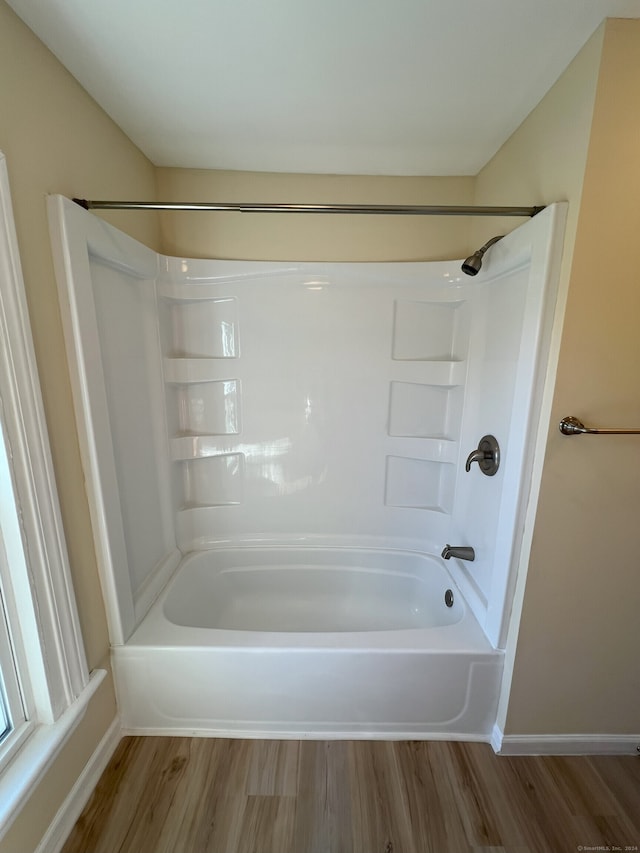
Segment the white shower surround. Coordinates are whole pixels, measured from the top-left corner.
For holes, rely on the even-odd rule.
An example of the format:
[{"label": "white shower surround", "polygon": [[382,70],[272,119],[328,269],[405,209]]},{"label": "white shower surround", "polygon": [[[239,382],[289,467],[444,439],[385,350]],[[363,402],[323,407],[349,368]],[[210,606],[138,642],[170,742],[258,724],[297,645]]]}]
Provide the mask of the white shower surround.
[{"label": "white shower surround", "polygon": [[[54,249],[76,411],[109,626],[120,707],[127,730],[288,736],[416,736],[488,738],[493,725],[519,550],[552,323],[564,206],[553,205],[494,246],[475,280],[462,275],[459,262],[363,264],[289,263],[194,260],[159,256],[61,197],[52,197],[50,205]],[[241,630],[184,620],[184,597],[192,551],[203,551],[212,571],[225,549],[232,569],[239,564],[292,601],[292,577],[281,570],[296,552],[298,587],[308,595],[329,548],[340,565],[356,557],[361,578],[386,575],[387,596],[398,596],[397,561],[418,560],[417,585],[428,575],[448,578],[462,616],[453,624],[381,630],[336,630],[331,611],[313,612],[314,631]],[[484,433],[497,435],[503,453],[495,478],[463,470],[466,457]],[[443,563],[437,556],[445,543],[474,546],[476,561]],[[182,588],[182,625],[169,604]]]}]

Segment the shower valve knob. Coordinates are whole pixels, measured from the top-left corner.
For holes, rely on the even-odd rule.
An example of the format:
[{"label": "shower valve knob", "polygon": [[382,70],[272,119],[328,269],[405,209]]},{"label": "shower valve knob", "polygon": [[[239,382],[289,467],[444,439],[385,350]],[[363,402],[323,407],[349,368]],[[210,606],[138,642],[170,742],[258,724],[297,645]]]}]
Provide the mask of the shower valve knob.
[{"label": "shower valve knob", "polygon": [[482,473],[488,476],[493,476],[497,472],[500,462],[500,449],[496,438],[492,435],[484,435],[479,442],[478,448],[470,453],[466,461],[465,468],[466,472],[470,472],[472,463],[477,462]]}]

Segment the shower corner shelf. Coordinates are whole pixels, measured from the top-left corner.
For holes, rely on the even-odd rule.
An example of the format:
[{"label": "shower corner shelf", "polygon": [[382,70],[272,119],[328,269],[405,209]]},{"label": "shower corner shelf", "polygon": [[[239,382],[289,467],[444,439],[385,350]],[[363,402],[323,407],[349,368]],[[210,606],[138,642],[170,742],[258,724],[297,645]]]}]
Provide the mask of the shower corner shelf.
[{"label": "shower corner shelf", "polygon": [[164,357],[164,380],[166,384],[187,384],[220,381],[227,379],[230,366],[238,357]]},{"label": "shower corner shelf", "polygon": [[432,513],[443,516],[447,516],[451,515],[451,510],[442,506],[435,504],[403,503],[395,503],[385,502],[385,507],[390,509],[413,510]]},{"label": "shower corner shelf", "polygon": [[239,433],[220,433],[216,434],[197,434],[176,436],[170,439],[171,455],[172,461],[177,462],[192,460],[207,460],[215,457],[237,455],[237,452],[229,448],[229,436],[234,436]]},{"label": "shower corner shelf", "polygon": [[220,283],[215,281],[188,282],[190,283],[164,281],[159,283],[158,290],[158,297],[167,303],[182,304],[201,302],[236,302],[236,296],[224,295],[220,293]]},{"label": "shower corner shelf", "polygon": [[200,512],[205,514],[210,510],[219,510],[222,508],[242,506],[243,501],[239,500],[234,500],[222,501],[222,500],[218,502],[202,503],[183,503],[177,510],[177,514],[180,515],[184,518],[188,514],[194,514]]},{"label": "shower corner shelf", "polygon": [[446,360],[432,359],[404,359],[392,358],[391,362],[392,380],[417,383],[451,388],[464,385],[466,380],[467,359],[450,359]]},{"label": "shower corner shelf", "polygon": [[384,506],[427,511],[443,514],[451,514],[455,481],[455,466],[440,459],[433,460],[423,456],[408,456],[409,448],[405,448],[406,453],[387,454],[384,493]]},{"label": "shower corner shelf", "polygon": [[181,505],[187,509],[236,505],[243,503],[245,498],[245,488],[244,456],[240,453],[227,452],[198,458],[189,458],[182,460],[183,487]]},{"label": "shower corner shelf", "polygon": [[459,444],[457,439],[431,435],[425,436],[388,434],[387,439],[387,446],[390,451],[390,455],[399,456],[404,456],[429,462],[447,464],[455,464],[457,460],[458,448]]}]

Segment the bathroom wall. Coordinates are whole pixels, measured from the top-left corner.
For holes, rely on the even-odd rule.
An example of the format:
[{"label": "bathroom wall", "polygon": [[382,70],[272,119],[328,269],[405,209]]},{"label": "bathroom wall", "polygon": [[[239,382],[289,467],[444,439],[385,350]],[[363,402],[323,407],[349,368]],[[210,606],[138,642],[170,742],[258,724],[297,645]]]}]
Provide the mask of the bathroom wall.
[{"label": "bathroom wall", "polygon": [[[444,260],[467,256],[471,219],[466,217],[347,216],[324,216],[233,213],[168,212],[161,214],[164,253],[194,258],[211,257],[222,259],[270,260],[394,261]],[[161,168],[158,172],[158,198],[168,201],[229,201],[289,203],[418,204],[471,204],[473,200],[474,177],[408,177],[278,174]]]},{"label": "bathroom wall", "polygon": [[[638,485],[640,439],[636,436],[563,438],[556,428],[560,418],[572,413],[591,425],[640,427],[640,398],[638,391],[640,292],[635,272],[637,236],[640,232],[640,115],[630,106],[640,101],[640,20],[609,20],[594,36],[542,102],[477,178],[476,203],[505,203],[507,198],[523,197],[536,204],[566,197],[570,201],[562,284],[566,297],[566,313],[561,338],[558,333],[559,359],[549,427],[535,524],[529,532],[531,551],[526,587],[519,589],[517,607],[522,609],[519,637],[512,637],[510,652],[514,666],[510,697],[502,703],[499,721],[507,734],[566,733],[637,733],[640,690],[637,661],[637,616],[640,603],[640,575],[638,571],[640,492]],[[484,222],[473,228],[477,243],[489,235]]]},{"label": "bathroom wall", "polygon": [[[155,197],[154,168],[10,9],[0,0],[0,149],[6,155],[28,303],[73,577],[90,667],[107,666],[108,640],[78,448],[49,241],[45,195],[54,192],[92,197],[127,195]],[[113,689],[110,677],[92,700],[86,716],[0,845],[1,853],[19,853],[34,850],[43,833],[116,714]],[[111,214],[109,220],[144,242],[157,248],[160,240],[156,214]]]},{"label": "bathroom wall", "polygon": [[[72,569],[90,666],[107,665],[108,640],[82,475],[51,260],[44,196],[51,192],[92,197],[157,197],[169,199],[305,202],[472,203],[491,204],[541,203],[565,199],[570,202],[562,280],[568,303],[537,519],[530,532],[532,549],[527,588],[518,590],[522,616],[510,702],[501,709],[506,732],[630,731],[639,702],[631,627],[637,618],[640,577],[631,560],[638,550],[637,438],[561,438],[555,424],[560,415],[575,414],[599,423],[640,425],[636,379],[631,367],[639,361],[632,321],[639,316],[638,288],[628,271],[640,226],[640,211],[631,204],[639,186],[639,115],[628,106],[639,101],[640,21],[611,21],[598,31],[538,107],[477,177],[422,178],[274,175],[154,168],[5,4],[0,0],[0,148],[7,156],[24,275]],[[157,215],[150,212],[104,214],[105,218],[143,242],[170,253],[199,256],[313,260],[433,260],[464,256],[471,247],[519,222],[460,218],[318,217],[235,214],[163,214],[160,231]],[[0,853],[32,850],[116,713],[110,679],[90,704],[87,715],[0,845]]]}]

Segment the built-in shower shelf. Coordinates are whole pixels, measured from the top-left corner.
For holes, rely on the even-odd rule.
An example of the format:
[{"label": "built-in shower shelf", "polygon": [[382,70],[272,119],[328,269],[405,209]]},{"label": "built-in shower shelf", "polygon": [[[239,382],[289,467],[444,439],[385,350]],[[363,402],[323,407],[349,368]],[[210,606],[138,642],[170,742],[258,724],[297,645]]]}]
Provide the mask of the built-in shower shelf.
[{"label": "built-in shower shelf", "polygon": [[458,442],[442,437],[427,436],[423,437],[409,436],[388,436],[386,444],[387,452],[391,455],[404,456],[436,463],[444,463],[453,464],[457,463],[458,447]]},{"label": "built-in shower shelf", "polygon": [[210,510],[218,510],[224,507],[231,507],[238,506],[242,503],[239,501],[222,501],[219,503],[193,503],[183,504],[177,511],[178,515],[181,513],[186,514],[201,510],[205,511],[205,513]]},{"label": "built-in shower shelf", "polygon": [[182,303],[191,302],[218,301],[229,298],[220,295],[220,282],[196,282],[184,284],[167,282],[163,282],[158,285],[158,293],[159,297],[169,302],[178,302]]},{"label": "built-in shower shelf", "polygon": [[445,387],[453,387],[465,384],[467,365],[466,360],[443,361],[439,360],[393,360],[390,364],[390,374],[394,380],[406,382],[414,382]]},{"label": "built-in shower shelf", "polygon": [[[391,380],[389,390],[389,404],[388,435],[392,437],[444,443],[452,443],[458,440],[463,404],[463,387],[455,385],[436,385],[432,383],[412,382],[401,380]],[[438,446],[433,445],[440,455],[444,450]]]},{"label": "built-in shower shelf", "polygon": [[211,434],[207,435],[200,434],[196,435],[183,435],[172,438],[170,444],[172,461],[194,460],[204,459],[236,453],[237,440],[229,439],[229,434]]},{"label": "built-in shower shelf", "polygon": [[166,301],[163,326],[170,335],[170,343],[164,354],[170,357],[193,359],[224,359],[239,357],[239,339],[238,306],[236,297],[216,297]]},{"label": "built-in shower shelf", "polygon": [[230,367],[229,363],[232,359],[228,357],[219,358],[164,358],[164,378],[166,383],[173,384],[189,384],[193,383],[221,381],[229,378]]},{"label": "built-in shower shelf", "polygon": [[182,506],[186,508],[237,505],[244,501],[245,470],[245,461],[243,453],[226,452],[195,458],[181,459],[182,493]]},{"label": "built-in shower shelf", "polygon": [[195,502],[185,502],[176,509],[176,533],[177,539],[187,551],[197,550],[209,548],[216,544],[220,544],[216,529],[219,524],[233,523],[237,514],[242,512],[242,504],[199,504]]},{"label": "built-in shower shelf", "polygon": [[386,468],[384,502],[386,506],[416,509],[448,514],[452,512],[456,465],[441,460],[435,460],[403,454],[391,453],[386,456]]},{"label": "built-in shower shelf", "polygon": [[405,503],[403,504],[387,504],[387,505],[395,508],[419,510],[422,512],[429,512],[441,515],[451,515],[451,510],[438,505],[424,504],[415,504]]}]

